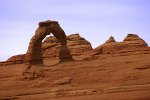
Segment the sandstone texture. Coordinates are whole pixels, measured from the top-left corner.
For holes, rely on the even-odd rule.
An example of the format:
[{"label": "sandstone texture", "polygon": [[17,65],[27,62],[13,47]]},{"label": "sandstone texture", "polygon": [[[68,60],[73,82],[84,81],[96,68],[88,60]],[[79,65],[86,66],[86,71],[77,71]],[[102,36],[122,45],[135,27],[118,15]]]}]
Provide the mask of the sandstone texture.
[{"label": "sandstone texture", "polygon": [[[78,34],[71,34],[66,37],[67,39],[67,48],[69,49],[65,50],[66,52],[70,52],[72,56],[78,56],[87,54],[86,52],[92,51],[93,49],[90,42],[85,39]],[[66,55],[65,53],[63,47],[62,49],[61,49],[61,44],[59,42],[56,38],[55,36],[48,36],[50,37],[46,37],[42,43],[42,59],[46,59],[55,58],[57,57],[58,59],[59,55],[62,56],[60,57],[65,57]],[[8,61],[2,62],[1,61],[0,66],[4,65],[8,65],[18,63],[24,63],[25,54],[21,55],[19,55],[13,56],[8,59]],[[59,52],[61,50],[59,49],[63,50],[61,54],[60,55]],[[28,50],[28,52],[32,52],[32,50]]]},{"label": "sandstone texture", "polygon": [[104,43],[112,43],[116,42],[113,36],[112,36]]},{"label": "sandstone texture", "polygon": [[[90,43],[78,34],[73,34],[66,37],[67,45],[61,45],[60,41],[53,36],[50,36],[44,39],[40,47],[42,58],[47,65],[39,64],[35,64],[25,61],[25,55],[20,55],[14,56],[10,58],[5,62],[1,63],[0,70],[0,100],[113,100],[150,100],[150,59],[150,49],[147,45],[146,42],[137,35],[133,34],[129,34],[122,42],[116,42],[112,35],[105,43],[93,50]],[[70,52],[76,60],[59,63],[60,59],[64,57],[67,58],[66,55]],[[45,25],[50,24],[47,22],[43,22],[38,25],[43,28]],[[32,46],[35,43],[31,41]],[[29,49],[28,53],[33,49]],[[54,58],[61,58],[59,59],[52,59]],[[37,49],[34,45],[33,47]],[[35,37],[31,38],[34,39]]]},{"label": "sandstone texture", "polygon": [[139,55],[130,55],[118,56],[101,54],[99,58],[86,61],[85,60],[75,61],[74,62],[56,63],[59,61],[55,61],[55,64],[51,64],[51,61],[47,59],[46,61],[50,64],[46,66],[41,65],[32,65],[31,70],[25,71],[27,75],[20,79],[25,64],[19,64],[3,66],[0,67],[0,99],[3,100],[61,100],[112,100],[112,98],[115,100],[149,100],[150,98],[150,60],[150,54],[142,53],[137,54]]},{"label": "sandstone texture", "polygon": [[[51,33],[55,36],[61,45],[59,53],[60,56],[59,57],[60,60],[71,59],[72,59],[72,57],[69,51],[67,45],[66,47],[67,43],[66,36],[64,31],[60,26],[57,21],[53,21],[47,20],[49,21],[44,21],[39,23],[39,26],[35,33],[35,35],[31,38],[28,49],[25,55],[25,60],[26,62],[35,63],[43,63],[42,50],[42,42],[45,37]],[[65,52],[65,57],[64,55]]]},{"label": "sandstone texture", "polygon": [[[81,55],[85,52],[87,51],[91,51],[93,50],[91,45],[90,42],[89,42],[83,38],[78,34],[71,34],[73,35],[68,35],[67,38],[67,45],[70,52],[72,56],[77,56]],[[59,50],[61,46],[60,44],[54,36],[49,36],[51,37],[47,37],[44,41],[42,45],[43,53],[43,58],[51,58],[60,56],[57,54],[59,54]]]},{"label": "sandstone texture", "polygon": [[[54,58],[65,57],[66,56],[66,52],[70,53],[74,58],[78,58],[80,59],[78,56],[81,56],[81,59],[83,58],[87,59],[85,60],[94,59],[93,55],[92,57],[91,55],[112,54],[128,54],[126,55],[133,54],[146,53],[150,53],[150,47],[148,47],[147,43],[137,35],[135,34],[128,34],[123,41],[124,42],[116,42],[116,41],[112,35],[104,44],[103,44],[99,46],[93,50],[93,49],[89,41],[88,41],[82,37],[77,33],[78,34],[73,34],[66,36],[67,43],[67,47],[63,48],[63,46],[61,49],[61,45],[55,36],[50,36],[45,38],[42,43],[42,49],[41,47],[42,55],[42,59],[49,59]],[[18,55],[10,57],[7,61],[3,62],[0,62],[0,66],[14,64],[24,63],[25,55],[26,54],[21,54],[23,55]],[[60,54],[59,50],[63,52]],[[32,49],[31,51],[29,50],[28,52],[32,52]],[[67,60],[67,57],[66,58]]]},{"label": "sandstone texture", "polygon": [[[105,43],[94,49],[89,42],[78,34],[74,34],[67,36],[57,21],[48,20],[48,21],[39,22],[39,26],[30,41],[26,54],[23,54],[10,57],[6,62],[0,62],[0,100],[150,100],[150,48],[144,40],[135,34],[128,34],[122,42],[117,42],[112,35]],[[47,37],[51,32],[54,36]]]},{"label": "sandstone texture", "polygon": [[71,77],[64,77],[64,78],[57,80],[52,84],[56,85],[61,85],[70,84],[73,78]]},{"label": "sandstone texture", "polygon": [[111,38],[109,39],[103,44],[96,48],[95,48],[94,52],[96,53],[94,54],[114,54],[129,53],[133,53],[140,52],[140,51],[144,53],[144,51],[149,51],[149,48],[146,42],[141,38],[137,35],[135,34],[128,34],[123,41],[124,42],[116,42],[113,37],[109,37]]},{"label": "sandstone texture", "polygon": [[0,61],[0,66],[10,65],[15,64],[20,64],[24,63],[24,60],[25,54],[20,54],[22,55],[17,55],[10,57],[7,61],[1,62]]}]

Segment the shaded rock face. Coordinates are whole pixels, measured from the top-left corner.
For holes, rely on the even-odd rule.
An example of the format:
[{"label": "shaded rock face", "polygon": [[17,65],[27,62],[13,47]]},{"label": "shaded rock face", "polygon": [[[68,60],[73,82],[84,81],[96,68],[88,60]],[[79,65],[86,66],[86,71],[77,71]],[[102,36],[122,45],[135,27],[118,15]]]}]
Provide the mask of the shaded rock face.
[{"label": "shaded rock face", "polygon": [[[71,34],[73,35],[69,35],[65,38],[67,38],[67,45],[69,49],[69,51],[72,53],[70,54],[74,56],[78,56],[80,55],[84,52],[88,51],[92,51],[93,50],[91,45],[90,42],[89,42],[83,38],[78,34]],[[58,53],[60,56],[61,54],[59,54],[59,51],[59,50],[61,46],[60,44],[54,36],[49,36],[51,37],[47,37],[44,41],[42,45],[43,51],[43,58],[47,58],[58,57]],[[65,53],[63,47],[62,50],[64,53],[64,57],[65,55]]]},{"label": "shaded rock face", "polygon": [[103,44],[96,48],[95,47],[95,51],[94,49],[95,54],[115,54],[124,53],[131,52],[142,51],[147,50],[149,49],[147,43],[137,35],[135,34],[128,34],[123,41],[124,42],[114,42],[114,40],[110,38],[109,40],[108,40]]},{"label": "shaded rock face", "polygon": [[[40,21],[39,26],[35,33],[35,35],[31,38],[28,49],[25,56],[25,60],[26,62],[37,63],[43,63],[42,52],[42,41],[45,37],[51,33],[53,34],[61,45],[59,53],[61,55],[60,58],[61,59],[66,59],[64,58],[71,59],[72,59],[72,57],[66,45],[67,45],[67,42],[65,33],[61,27],[59,25],[57,21],[51,21],[47,20],[49,21],[41,22]],[[65,51],[65,56],[63,56],[62,52],[63,54]],[[63,47],[63,52],[62,50]]]}]

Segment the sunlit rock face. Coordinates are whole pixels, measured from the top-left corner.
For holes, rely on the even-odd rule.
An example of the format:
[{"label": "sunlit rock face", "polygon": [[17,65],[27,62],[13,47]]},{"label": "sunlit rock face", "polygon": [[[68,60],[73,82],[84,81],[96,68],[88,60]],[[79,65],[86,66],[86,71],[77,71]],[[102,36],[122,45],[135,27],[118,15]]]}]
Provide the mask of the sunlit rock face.
[{"label": "sunlit rock face", "polygon": [[[93,50],[91,45],[90,42],[89,42],[78,34],[71,34],[73,35],[69,35],[65,38],[67,38],[67,45],[69,50],[71,54],[71,55],[76,56],[78,56],[87,51],[91,51]],[[54,36],[49,36],[51,37],[47,37],[44,41],[42,45],[43,51],[43,58],[49,58],[58,57],[59,55],[59,50],[61,47],[61,45],[60,44]]]},{"label": "sunlit rock face", "polygon": [[113,37],[109,37],[111,38],[109,39],[103,44],[96,48],[95,48],[94,52],[96,53],[94,54],[113,54],[126,53],[130,52],[143,51],[148,49],[148,46],[146,42],[141,38],[137,35],[135,34],[128,34],[123,41],[124,42],[116,42]]},{"label": "sunlit rock face", "polygon": [[[56,57],[61,59],[64,60],[64,58],[67,60],[71,59],[70,58],[70,56],[67,56],[66,53],[69,54],[69,52],[70,52],[72,56],[79,56],[89,51],[92,51],[93,49],[90,42],[88,42],[85,38],[81,37],[77,32],[77,34],[73,34],[66,36],[67,43],[67,47],[65,46],[61,46],[60,42],[59,42],[55,36],[50,36],[45,38],[42,43],[42,50],[40,48],[40,51],[42,51],[42,58],[40,61],[43,59],[55,58]],[[25,58],[25,54],[21,55],[17,55],[10,57],[8,61],[10,62],[4,62],[0,64],[2,65],[19,63],[23,63],[26,61],[23,59],[28,59],[26,58]],[[33,51],[31,48],[27,51],[30,53],[34,52]],[[31,41],[30,46],[34,45],[33,44]],[[37,50],[36,46],[35,49]],[[27,55],[26,56],[27,58]]]}]

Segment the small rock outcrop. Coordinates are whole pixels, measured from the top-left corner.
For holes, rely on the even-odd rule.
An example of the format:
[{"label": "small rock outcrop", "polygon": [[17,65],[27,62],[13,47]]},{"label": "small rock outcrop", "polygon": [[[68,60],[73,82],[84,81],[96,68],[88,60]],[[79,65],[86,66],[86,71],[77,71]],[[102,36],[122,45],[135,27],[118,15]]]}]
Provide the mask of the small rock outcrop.
[{"label": "small rock outcrop", "polygon": [[112,36],[104,43],[111,43],[116,42],[113,36]]},{"label": "small rock outcrop", "polygon": [[135,34],[128,34],[123,41],[124,42],[115,42],[114,38],[112,37],[105,42],[105,43],[94,49],[95,54],[115,54],[124,53],[131,52],[142,51],[147,50],[149,49],[147,43],[137,35]]},{"label": "small rock outcrop", "polygon": [[25,54],[20,54],[22,55],[17,55],[10,57],[7,61],[7,62],[11,62],[15,64],[20,64],[24,62],[24,60]]},{"label": "small rock outcrop", "polygon": [[[78,34],[71,34],[73,35],[68,35],[67,38],[67,45],[72,56],[78,56],[80,55],[84,52],[93,50],[91,45],[90,42],[89,42],[83,38]],[[60,44],[54,36],[49,36],[51,37],[47,37],[44,41],[42,45],[43,51],[43,58],[51,58],[60,56],[57,54],[59,54],[59,50],[61,46]]]},{"label": "small rock outcrop", "polygon": [[64,78],[56,80],[57,81],[54,81],[53,85],[59,85],[70,84],[73,78],[71,77],[64,77]]},{"label": "small rock outcrop", "polygon": [[21,55],[17,55],[10,57],[7,61],[1,62],[0,61],[0,66],[3,66],[15,64],[20,64],[24,63],[24,60],[25,54],[19,54]]}]

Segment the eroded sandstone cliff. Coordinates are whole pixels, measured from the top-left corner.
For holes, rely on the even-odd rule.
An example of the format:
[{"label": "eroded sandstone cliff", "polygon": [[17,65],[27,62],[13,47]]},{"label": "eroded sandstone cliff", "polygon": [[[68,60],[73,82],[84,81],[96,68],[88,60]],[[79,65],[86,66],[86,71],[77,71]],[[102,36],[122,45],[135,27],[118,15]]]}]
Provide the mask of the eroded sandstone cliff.
[{"label": "eroded sandstone cliff", "polygon": [[111,37],[103,44],[94,49],[95,54],[115,54],[126,53],[130,53],[128,52],[133,53],[142,51],[144,54],[144,51],[149,51],[149,48],[146,42],[141,38],[137,35],[135,34],[128,34],[123,41],[124,42],[116,42],[113,37]]},{"label": "eroded sandstone cliff", "polygon": [[[135,34],[128,34],[124,39],[122,42],[117,42],[112,35],[104,44],[103,44],[94,49],[92,48],[91,43],[84,38],[82,37],[77,33],[78,34],[73,34],[69,35],[66,37],[67,41],[67,45],[70,52],[73,57],[75,56],[86,55],[94,55],[113,54],[131,54],[146,53],[150,53],[150,49],[145,41],[137,35]],[[61,46],[58,40],[53,36],[49,36],[44,39],[42,43],[42,55],[43,59],[56,58],[58,58],[59,52],[59,50]],[[24,60],[25,54],[21,54],[23,55],[17,55],[10,57],[7,61],[3,62],[0,63],[0,66],[14,64],[19,64],[24,63]]]},{"label": "eroded sandstone cliff", "polygon": [[[89,51],[93,50],[91,45],[90,42],[89,42],[78,34],[71,34],[73,35],[68,35],[67,38],[67,45],[69,49],[69,50],[71,53],[71,55],[76,56],[82,55],[83,52]],[[45,58],[58,57],[58,53],[59,51],[60,45],[56,38],[53,36],[49,36],[51,37],[47,37],[44,41],[42,45],[43,51],[43,58]]]},{"label": "eroded sandstone cliff", "polygon": [[[70,35],[69,35],[65,38],[67,38],[67,45],[72,56],[79,56],[86,52],[87,51],[92,51],[93,49],[90,42],[85,39],[78,34],[72,34]],[[50,37],[45,38],[43,42],[42,43],[42,53],[43,59],[54,58],[59,56],[59,50],[61,46],[59,42],[56,38],[57,37],[52,36],[48,36]],[[9,58],[7,61],[3,62],[0,63],[0,66],[7,65],[15,64],[19,64],[24,63],[24,60],[25,54],[20,54],[22,55],[15,55]]]}]

